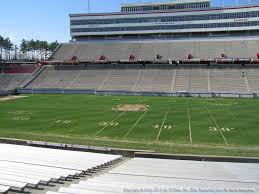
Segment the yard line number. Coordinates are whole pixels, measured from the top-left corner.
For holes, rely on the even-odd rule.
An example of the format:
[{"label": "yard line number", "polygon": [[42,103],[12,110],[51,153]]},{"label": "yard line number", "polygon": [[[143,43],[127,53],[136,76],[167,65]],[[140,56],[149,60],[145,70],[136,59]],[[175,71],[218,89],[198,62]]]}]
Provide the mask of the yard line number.
[{"label": "yard line number", "polygon": [[23,116],[19,117],[13,117],[12,120],[17,121],[27,121],[31,119],[32,118],[26,117],[21,117]]},{"label": "yard line number", "polygon": [[[175,125],[165,124],[162,126],[163,129],[173,129],[171,128],[175,127]],[[161,128],[161,125],[157,124],[152,127],[155,129],[160,129]]]},{"label": "yard line number", "polygon": [[236,129],[234,128],[223,128],[225,127],[221,128],[213,127],[209,127],[209,131],[215,132],[220,131],[226,132],[230,132]]},{"label": "yard line number", "polygon": [[119,123],[117,122],[110,122],[112,123],[108,122],[102,122],[98,124],[101,126],[113,126],[114,127],[119,125]]},{"label": "yard line number", "polygon": [[65,124],[69,124],[73,122],[70,120],[56,120],[55,123]]}]

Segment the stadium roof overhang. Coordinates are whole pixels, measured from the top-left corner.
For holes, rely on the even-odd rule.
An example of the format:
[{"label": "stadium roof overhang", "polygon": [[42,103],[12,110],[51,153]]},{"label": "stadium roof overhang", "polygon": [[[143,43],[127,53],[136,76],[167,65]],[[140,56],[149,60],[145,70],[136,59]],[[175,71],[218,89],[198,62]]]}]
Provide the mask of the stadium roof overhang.
[{"label": "stadium roof overhang", "polygon": [[135,7],[150,6],[154,6],[171,5],[182,4],[199,3],[209,3],[212,1],[208,0],[173,0],[175,1],[165,2],[155,2],[151,3],[153,2],[145,3],[137,3],[121,4],[122,9],[124,7]]}]

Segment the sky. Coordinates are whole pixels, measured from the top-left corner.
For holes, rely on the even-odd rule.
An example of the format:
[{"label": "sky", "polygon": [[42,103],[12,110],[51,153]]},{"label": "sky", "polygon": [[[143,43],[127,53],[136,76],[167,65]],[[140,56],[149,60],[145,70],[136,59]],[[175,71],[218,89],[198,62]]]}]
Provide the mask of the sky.
[{"label": "sky", "polygon": [[[0,35],[6,37],[8,36],[15,44],[19,45],[20,40],[24,38],[27,39],[34,39],[45,40],[50,42],[56,40],[60,42],[68,42],[70,39],[69,30],[69,13],[84,13],[88,12],[88,0],[0,0]],[[155,0],[90,0],[90,12],[103,12],[120,11],[120,3],[152,2],[155,2]],[[222,0],[212,0],[212,6],[219,6],[223,5]],[[225,0],[225,6],[235,5],[236,0]],[[238,0],[239,4],[247,4],[250,0]],[[259,3],[259,0],[251,0],[252,3]],[[171,0],[156,0],[162,2],[166,2]]]}]

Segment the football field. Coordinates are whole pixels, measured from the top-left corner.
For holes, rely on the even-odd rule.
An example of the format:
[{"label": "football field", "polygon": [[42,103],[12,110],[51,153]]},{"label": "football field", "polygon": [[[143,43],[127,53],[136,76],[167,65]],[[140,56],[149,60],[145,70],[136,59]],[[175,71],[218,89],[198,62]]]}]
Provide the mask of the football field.
[{"label": "football field", "polygon": [[166,153],[188,154],[221,155],[226,155],[259,156],[259,99],[213,98],[184,98],[162,97],[99,96],[89,95],[28,95],[23,98],[4,100],[0,100],[0,136],[2,137],[65,143],[78,144],[147,150]]}]

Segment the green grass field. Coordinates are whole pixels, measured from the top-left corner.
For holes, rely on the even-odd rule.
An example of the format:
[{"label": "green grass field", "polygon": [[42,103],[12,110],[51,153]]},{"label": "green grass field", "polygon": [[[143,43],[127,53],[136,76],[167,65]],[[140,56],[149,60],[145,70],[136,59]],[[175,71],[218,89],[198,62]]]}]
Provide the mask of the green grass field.
[{"label": "green grass field", "polygon": [[[259,100],[255,99],[196,98],[145,97],[104,96],[82,95],[29,95],[28,97],[19,99],[0,102],[0,136],[2,137],[78,144],[124,148],[147,150],[165,153],[190,154],[215,155],[246,156],[259,156]],[[131,111],[136,107],[141,110]],[[117,106],[121,106],[119,110]]]}]

